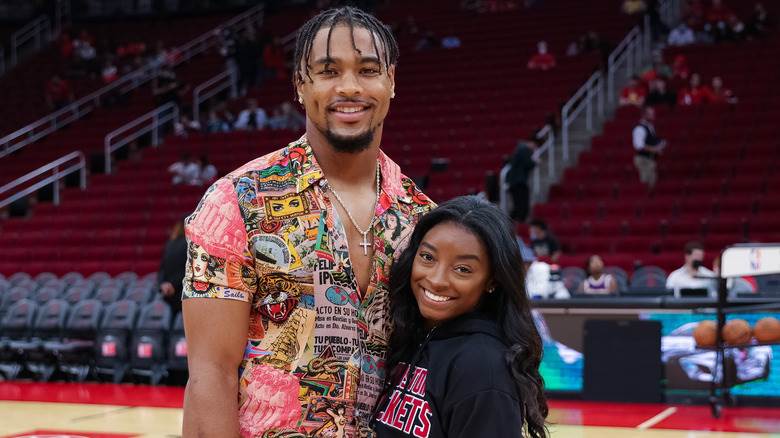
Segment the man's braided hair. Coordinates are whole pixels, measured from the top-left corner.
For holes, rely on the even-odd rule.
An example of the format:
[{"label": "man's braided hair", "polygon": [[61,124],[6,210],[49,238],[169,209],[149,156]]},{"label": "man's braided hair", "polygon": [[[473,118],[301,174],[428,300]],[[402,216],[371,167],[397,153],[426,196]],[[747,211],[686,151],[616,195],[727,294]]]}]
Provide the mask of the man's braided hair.
[{"label": "man's braided hair", "polygon": [[[360,53],[359,49],[355,46],[354,29],[357,27],[367,29],[371,35],[375,52],[380,58],[380,67],[386,69],[390,66],[397,64],[399,53],[397,41],[388,27],[372,15],[357,8],[345,6],[323,11],[305,23],[300,29],[297,36],[294,58],[295,64],[295,71],[293,77],[295,84],[303,82],[305,77],[311,80],[310,69],[308,62],[315,36],[320,29],[329,28],[327,38],[327,48],[326,55],[330,57],[330,45],[333,29],[338,25],[348,25],[352,33],[352,43],[353,49]],[[384,53],[380,49],[380,45]]]}]

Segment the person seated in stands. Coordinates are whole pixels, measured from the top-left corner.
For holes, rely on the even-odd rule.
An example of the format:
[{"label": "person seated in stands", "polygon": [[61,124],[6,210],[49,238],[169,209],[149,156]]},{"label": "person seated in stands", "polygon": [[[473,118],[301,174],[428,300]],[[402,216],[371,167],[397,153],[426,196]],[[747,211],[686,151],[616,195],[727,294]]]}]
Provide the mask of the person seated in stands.
[{"label": "person seated in stands", "polygon": [[705,254],[703,245],[699,242],[695,241],[690,241],[685,246],[685,262],[682,267],[674,271],[668,276],[666,284],[666,289],[673,290],[676,297],[680,297],[680,291],[683,289],[707,289],[710,295],[714,296],[716,292],[717,283],[715,279],[715,273],[703,266],[703,263]]},{"label": "person seated in stands", "polygon": [[205,132],[210,133],[220,133],[229,132],[232,130],[230,122],[219,115],[216,110],[212,109],[208,112],[208,117],[205,126]]},{"label": "person seated in stands", "polygon": [[270,128],[274,130],[288,130],[297,131],[303,129],[305,126],[306,121],[304,116],[297,111],[290,102],[284,102],[274,109],[273,116],[270,118],[268,123]]},{"label": "person seated in stands", "polygon": [[560,279],[560,272],[557,273],[557,277],[553,278],[553,267],[549,264],[536,258],[532,249],[526,246],[520,240],[520,244],[521,255],[524,263],[526,276],[525,275],[526,290],[529,297],[533,299],[541,298],[544,299],[567,299],[571,297],[563,282]]},{"label": "person seated in stands", "polygon": [[451,35],[446,36],[441,39],[441,47],[447,49],[453,49],[461,47],[462,43],[459,37],[453,34],[449,34]]},{"label": "person seated in stands", "polygon": [[168,172],[172,174],[172,184],[177,185],[181,184],[192,185],[198,185],[201,170],[197,162],[190,155],[186,153],[182,155],[180,160],[169,166]]},{"label": "person seated in stands", "polygon": [[548,228],[546,222],[540,219],[532,219],[529,224],[529,231],[531,246],[537,258],[545,258],[553,262],[557,262],[561,254],[560,244]]},{"label": "person seated in stands", "polygon": [[644,104],[647,91],[644,85],[638,76],[633,76],[626,87],[624,87],[620,94],[619,103],[620,106],[633,106],[640,107]]},{"label": "person seated in stands", "polygon": [[685,21],[681,21],[680,24],[671,31],[668,37],[667,43],[671,46],[684,46],[694,44],[696,40],[695,34],[693,30]]},{"label": "person seated in stands", "polygon": [[199,185],[210,185],[216,181],[218,174],[217,168],[209,162],[207,155],[202,155],[199,159],[199,172],[198,181]]},{"label": "person seated in stands", "polygon": [[115,81],[119,78],[119,71],[112,58],[107,56],[102,66],[101,77],[102,83],[105,85],[109,84]]},{"label": "person seated in stands", "polygon": [[240,113],[235,123],[234,127],[239,130],[261,130],[265,128],[267,123],[267,114],[263,109],[258,107],[257,99],[248,99],[248,107]]},{"label": "person seated in stands", "polygon": [[201,130],[201,126],[200,122],[196,120],[192,120],[186,115],[182,115],[179,121],[174,124],[174,135],[179,137],[186,138],[193,132],[198,132]]},{"label": "person seated in stands", "polygon": [[644,13],[647,9],[647,3],[643,0],[624,0],[622,6],[622,10],[625,14],[630,15],[636,15]]},{"label": "person seated in stands", "polygon": [[182,96],[189,90],[189,86],[186,86],[179,81],[177,76],[172,68],[166,66],[161,68],[158,74],[153,81],[153,93],[157,105],[161,106],[172,102],[180,107]]},{"label": "person seated in stands", "polygon": [[704,29],[708,33],[717,41],[724,39],[727,35],[731,26],[729,26],[735,16],[729,7],[724,4],[722,0],[712,0],[710,8],[706,11]]},{"label": "person seated in stands", "polygon": [[671,108],[675,106],[677,98],[675,94],[667,89],[666,83],[663,79],[655,79],[650,82],[650,90],[645,100],[645,105],[650,106],[667,105]]},{"label": "person seated in stands", "polygon": [[712,95],[712,90],[706,85],[702,85],[700,75],[695,73],[691,77],[688,86],[681,89],[678,94],[678,105],[683,106],[693,106],[708,102],[708,98]]},{"label": "person seated in stands", "polygon": [[735,104],[738,102],[738,98],[734,94],[732,90],[723,87],[723,80],[718,76],[712,78],[712,86],[710,91],[710,95],[708,96],[709,102],[716,104]]},{"label": "person seated in stands", "polygon": [[548,47],[546,41],[541,41],[537,43],[537,51],[530,59],[527,64],[527,68],[531,70],[539,70],[546,71],[556,67],[556,60],[554,56],[548,52]]},{"label": "person seated in stands", "polygon": [[672,90],[677,90],[687,85],[690,77],[690,68],[688,65],[687,57],[684,55],[677,55],[674,59],[672,66],[672,72],[670,80],[667,87]]},{"label": "person seated in stands", "polygon": [[660,51],[654,51],[653,56],[652,66],[646,70],[641,74],[640,79],[647,84],[656,79],[661,79],[666,80],[672,77],[673,73],[672,68],[664,62],[663,56]]},{"label": "person seated in stands", "polygon": [[585,266],[585,270],[588,276],[578,287],[578,292],[586,294],[603,295],[618,293],[618,284],[612,275],[604,272],[604,263],[601,257],[597,255],[593,255],[588,258]]},{"label": "person seated in stands", "polygon": [[45,89],[45,97],[48,107],[52,110],[57,110],[73,102],[74,96],[70,83],[56,74],[47,82]]},{"label": "person seated in stands", "polygon": [[96,76],[100,69],[98,62],[96,48],[87,40],[78,39],[74,41],[74,49],[75,59],[74,68],[78,74],[87,74],[93,77]]},{"label": "person seated in stands", "polygon": [[772,25],[767,11],[762,2],[759,2],[754,5],[754,9],[747,23],[745,31],[746,37],[751,38],[763,38],[767,33]]}]

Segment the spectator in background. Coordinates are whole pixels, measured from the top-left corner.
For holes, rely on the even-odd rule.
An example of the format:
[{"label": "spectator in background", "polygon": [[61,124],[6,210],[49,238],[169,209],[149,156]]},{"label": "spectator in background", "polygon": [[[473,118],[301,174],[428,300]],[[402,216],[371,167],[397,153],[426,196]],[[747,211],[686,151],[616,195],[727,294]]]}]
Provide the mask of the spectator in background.
[{"label": "spectator in background", "polygon": [[671,76],[673,81],[682,81],[683,83],[687,83],[690,75],[690,68],[688,65],[687,57],[680,54],[675,57],[672,66],[672,74]]},{"label": "spectator in background", "polygon": [[177,76],[173,69],[168,66],[163,66],[153,81],[153,94],[155,98],[157,107],[172,102],[180,107],[182,95],[188,91],[189,87],[184,85],[179,81]]},{"label": "spectator in background", "polygon": [[723,87],[723,83],[722,78],[717,76],[712,78],[712,87],[710,91],[709,102],[716,104],[736,104],[738,101],[738,99],[731,90]]},{"label": "spectator in background", "polygon": [[216,110],[213,109],[208,112],[208,118],[205,127],[205,132],[210,133],[220,133],[229,132],[232,130],[231,125],[228,121],[219,116]]},{"label": "spectator in background", "polygon": [[290,102],[284,102],[274,109],[273,116],[269,119],[268,124],[271,129],[278,130],[290,130],[297,131],[302,129],[305,127],[306,121],[305,117],[296,110]]},{"label": "spectator in background", "polygon": [[667,89],[666,82],[662,79],[655,79],[650,82],[650,90],[645,100],[645,105],[648,106],[666,105],[671,108],[675,106],[677,99],[675,94]]},{"label": "spectator in background", "polygon": [[186,115],[181,115],[180,120],[174,123],[174,135],[179,137],[186,138],[193,132],[198,132],[201,130],[201,126],[200,122],[196,120],[192,120]]},{"label": "spectator in background", "polygon": [[655,111],[653,107],[646,106],[643,110],[641,119],[632,131],[633,146],[635,151],[634,164],[638,171],[640,180],[643,184],[647,185],[648,189],[652,190],[656,184],[657,178],[656,160],[666,146],[666,141],[660,138],[656,133],[654,125],[655,117]]},{"label": "spectator in background", "polygon": [[732,22],[735,17],[734,13],[720,0],[712,0],[710,8],[706,11],[705,18],[704,30],[708,33],[717,41],[719,41],[727,37],[730,29],[730,22]]},{"label": "spectator in background", "polygon": [[510,160],[508,169],[506,173],[505,180],[506,185],[512,200],[513,209],[510,215],[514,220],[521,222],[525,222],[528,216],[530,205],[530,191],[528,181],[531,173],[537,164],[534,153],[538,148],[538,140],[534,138],[528,141],[519,140],[516,149]]},{"label": "spectator in background", "polygon": [[237,52],[238,43],[232,30],[226,28],[222,30],[221,37],[221,45],[218,51],[225,61],[226,70],[227,70],[237,78],[238,73]]},{"label": "spectator in background", "polygon": [[548,47],[546,41],[541,41],[537,43],[537,52],[530,59],[527,64],[528,69],[533,70],[539,70],[546,71],[556,67],[556,60],[554,56],[548,52]]},{"label": "spectator in background", "polygon": [[644,13],[647,9],[647,3],[643,0],[624,0],[622,6],[622,10],[625,14],[630,15],[635,15]]},{"label": "spectator in background", "polygon": [[703,263],[705,254],[703,245],[700,242],[693,241],[686,243],[685,250],[685,262],[682,267],[674,271],[667,277],[666,288],[674,291],[675,296],[679,298],[681,289],[707,289],[712,297],[716,294],[716,288],[715,273],[703,266]]},{"label": "spectator in background", "polygon": [[190,185],[199,185],[200,167],[191,156],[190,154],[184,153],[179,161],[174,163],[168,168],[168,172],[172,174],[172,184],[175,185],[183,184]]},{"label": "spectator in background", "polygon": [[451,49],[460,48],[462,43],[459,37],[455,35],[451,34],[442,38],[441,43],[441,47],[447,49]]},{"label": "spectator in background", "polygon": [[635,106],[640,107],[644,104],[647,91],[644,85],[638,76],[633,76],[626,87],[624,87],[620,94],[619,103],[620,106]]},{"label": "spectator in background", "polygon": [[699,105],[707,102],[712,93],[708,86],[701,84],[701,79],[699,74],[693,73],[690,78],[689,85],[681,89],[678,93],[678,105],[683,106],[690,106]]},{"label": "spectator in background", "polygon": [[642,81],[649,84],[652,81],[656,79],[668,80],[673,74],[672,68],[664,62],[662,53],[659,51],[654,51],[653,56],[652,66],[643,72],[640,77]]},{"label": "spectator in background", "polygon": [[415,51],[420,51],[432,49],[440,47],[440,42],[439,40],[432,31],[428,31],[419,39],[415,47]]},{"label": "spectator in background", "polygon": [[521,243],[520,249],[525,268],[525,279],[526,291],[529,297],[533,299],[566,299],[571,298],[570,294],[561,280],[559,272],[554,271],[555,267],[543,261],[537,259],[532,250]]},{"label": "spectator in background", "polygon": [[263,56],[265,67],[278,80],[283,80],[288,77],[285,52],[280,39],[281,38],[275,37],[272,43],[265,46]]},{"label": "spectator in background", "polygon": [[685,21],[681,21],[680,24],[671,31],[668,37],[667,43],[671,46],[684,46],[694,44],[696,41],[695,32],[688,25]]},{"label": "spectator in background", "polygon": [[754,9],[751,16],[746,25],[746,36],[760,38],[764,37],[767,33],[772,24],[770,21],[767,11],[762,3],[760,1],[754,5]]},{"label": "spectator in background", "polygon": [[263,109],[258,107],[257,99],[248,99],[248,107],[240,113],[234,125],[237,130],[261,130],[265,128],[267,123],[267,114]]},{"label": "spectator in background", "polygon": [[601,257],[597,255],[591,255],[588,259],[585,266],[585,270],[588,276],[580,285],[578,291],[581,293],[597,295],[616,294],[618,291],[618,284],[612,275],[604,272],[604,263]]},{"label": "spectator in background", "polygon": [[59,39],[59,48],[61,59],[67,62],[70,62],[72,58],[74,49],[74,44],[72,36],[70,31],[63,31]]},{"label": "spectator in background", "polygon": [[74,94],[69,82],[56,74],[46,83],[45,92],[45,99],[48,106],[51,110],[57,110],[73,102],[74,98]]},{"label": "spectator in background", "polygon": [[202,155],[199,160],[199,174],[198,181],[199,185],[209,185],[216,181],[218,174],[217,168],[209,162],[207,155]]},{"label": "spectator in background", "polygon": [[78,39],[74,41],[74,63],[73,67],[77,74],[85,74],[96,77],[100,69],[98,62],[96,48],[87,40]]},{"label": "spectator in background", "polygon": [[104,85],[107,85],[113,82],[119,78],[119,70],[114,63],[114,60],[108,55],[103,63],[103,69],[100,73],[100,77]]},{"label": "spectator in background", "polygon": [[556,263],[561,254],[560,244],[548,228],[546,222],[540,219],[532,219],[529,224],[529,234],[531,246],[537,258],[544,258]]},{"label": "spectator in background", "polygon": [[255,32],[250,30],[244,33],[238,42],[236,55],[236,59],[238,68],[238,87],[241,95],[245,95],[248,89],[254,88],[258,85],[259,73],[261,70],[261,64],[263,57],[264,48],[257,38]]},{"label": "spectator in background", "polygon": [[158,287],[164,301],[169,305],[174,316],[181,311],[181,306],[182,284],[185,274],[185,268],[187,256],[187,243],[184,231],[184,220],[182,219],[175,224],[172,229],[168,240],[165,245],[163,255],[157,277]]}]

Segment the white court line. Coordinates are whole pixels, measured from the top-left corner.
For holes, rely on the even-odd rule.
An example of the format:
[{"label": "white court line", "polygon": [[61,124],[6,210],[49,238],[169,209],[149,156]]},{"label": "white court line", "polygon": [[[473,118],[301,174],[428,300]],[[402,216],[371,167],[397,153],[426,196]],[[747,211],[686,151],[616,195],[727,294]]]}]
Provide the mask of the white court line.
[{"label": "white court line", "polygon": [[677,407],[670,407],[635,427],[638,429],[643,430],[648,429],[659,423],[672,415],[677,412]]}]

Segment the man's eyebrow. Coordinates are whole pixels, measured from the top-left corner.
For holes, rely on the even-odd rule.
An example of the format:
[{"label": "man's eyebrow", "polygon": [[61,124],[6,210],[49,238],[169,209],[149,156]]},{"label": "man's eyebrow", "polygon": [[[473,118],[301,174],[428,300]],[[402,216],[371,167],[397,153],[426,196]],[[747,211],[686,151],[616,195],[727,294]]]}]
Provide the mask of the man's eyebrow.
[{"label": "man's eyebrow", "polygon": [[[314,61],[314,64],[319,65],[336,64],[341,62],[340,58],[328,56],[324,56]],[[364,56],[360,58],[359,63],[375,63],[380,64],[381,62],[379,57],[374,55],[367,55],[369,56]]]}]

